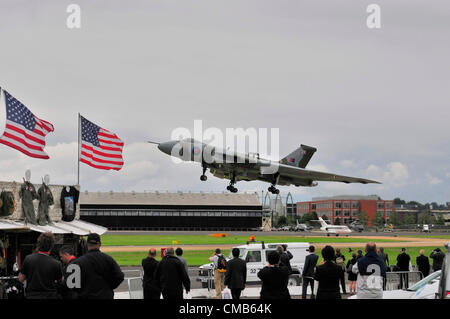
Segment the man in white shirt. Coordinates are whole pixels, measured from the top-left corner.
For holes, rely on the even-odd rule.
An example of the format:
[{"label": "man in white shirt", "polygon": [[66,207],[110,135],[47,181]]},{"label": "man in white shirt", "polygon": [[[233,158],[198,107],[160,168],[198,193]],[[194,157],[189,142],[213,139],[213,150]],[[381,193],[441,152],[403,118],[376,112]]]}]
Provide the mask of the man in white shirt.
[{"label": "man in white shirt", "polygon": [[216,293],[216,298],[221,298],[221,295],[224,288],[224,283],[226,270],[220,269],[219,265],[218,267],[219,257],[225,258],[221,253],[221,251],[218,247],[213,254],[209,259],[209,261],[213,262],[214,266],[214,282]]}]

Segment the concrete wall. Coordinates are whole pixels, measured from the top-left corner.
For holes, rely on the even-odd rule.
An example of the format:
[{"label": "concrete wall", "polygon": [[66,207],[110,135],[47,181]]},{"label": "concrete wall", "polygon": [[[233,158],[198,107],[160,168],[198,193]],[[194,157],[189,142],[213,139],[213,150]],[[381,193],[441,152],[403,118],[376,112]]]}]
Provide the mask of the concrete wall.
[{"label": "concrete wall", "polygon": [[[22,183],[12,182],[6,182],[0,181],[0,190],[10,191],[13,192],[17,207],[16,211],[10,216],[5,218],[17,220],[23,219],[22,212],[22,205],[21,200],[19,196],[19,191]],[[62,216],[62,212],[60,203],[61,191],[67,185],[54,185],[50,184],[49,187],[53,195],[54,201],[54,206],[50,208],[50,217],[53,221],[57,222],[61,220]],[[79,219],[80,207],[80,201],[79,199],[77,206],[76,214],[75,219]],[[33,200],[36,216],[37,218],[37,212],[39,200]],[[37,192],[41,185],[42,184],[33,184]],[[80,185],[73,185],[76,189],[80,190]]]}]

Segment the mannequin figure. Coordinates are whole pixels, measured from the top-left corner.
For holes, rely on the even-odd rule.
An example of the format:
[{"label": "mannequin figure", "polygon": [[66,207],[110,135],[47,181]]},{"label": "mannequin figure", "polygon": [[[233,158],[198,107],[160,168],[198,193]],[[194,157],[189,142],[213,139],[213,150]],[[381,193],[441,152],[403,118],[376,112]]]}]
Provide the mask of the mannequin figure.
[{"label": "mannequin figure", "polygon": [[48,174],[44,176],[44,180],[42,186],[39,188],[38,193],[39,200],[40,200],[38,208],[38,217],[37,222],[38,220],[39,225],[44,226],[48,224],[53,226],[53,223],[50,218],[49,213],[49,206],[51,210],[54,201],[52,193],[48,186],[50,182],[50,177]]},{"label": "mannequin figure", "polygon": [[28,223],[36,225],[36,219],[33,201],[38,198],[34,185],[30,181],[31,176],[31,172],[28,168],[25,173],[24,183],[22,184],[19,192],[19,196],[22,200],[22,213],[26,223]]},{"label": "mannequin figure", "polygon": [[69,222],[73,221],[74,220],[76,215],[77,205],[79,198],[79,191],[73,186],[65,186],[62,190],[60,198],[61,207],[62,211],[62,221]]}]

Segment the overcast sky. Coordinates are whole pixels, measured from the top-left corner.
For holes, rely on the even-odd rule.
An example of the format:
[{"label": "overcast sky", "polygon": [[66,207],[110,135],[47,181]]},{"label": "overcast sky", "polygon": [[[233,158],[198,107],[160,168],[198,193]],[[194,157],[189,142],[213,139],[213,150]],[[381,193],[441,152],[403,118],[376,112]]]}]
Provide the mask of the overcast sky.
[{"label": "overcast sky", "polygon": [[[81,164],[81,188],[90,191],[142,191],[146,190],[223,191],[229,182],[209,175],[208,182],[200,182],[201,167],[194,163],[175,164],[154,145],[146,144],[148,140],[164,141],[170,139],[172,130],[178,127],[193,129],[194,120],[202,119],[204,128],[280,128],[280,152],[283,157],[302,143],[318,148],[308,167],[313,169],[378,180],[382,185],[352,185],[322,182],[315,188],[280,187],[283,194],[294,193],[297,200],[307,200],[312,197],[345,194],[378,195],[385,199],[400,197],[407,200],[450,202],[450,40],[450,3],[443,1],[311,1],[292,0],[186,1],[115,1],[111,0],[35,1],[1,0],[0,5],[0,85],[22,102],[37,116],[54,124],[56,130],[47,136],[48,160],[33,159],[5,146],[0,146],[0,179],[20,181],[27,167],[32,170],[32,182],[38,183],[45,174],[50,173],[52,184],[75,184],[77,180],[77,112],[97,124],[116,133],[125,143],[124,153],[125,165],[121,171],[103,171]],[[71,2],[81,6],[81,29],[68,29],[66,8]],[[368,29],[366,8],[372,2],[381,6],[381,29]],[[269,185],[258,182],[241,182],[236,185],[240,191],[265,191]],[[5,125],[4,101],[0,106],[0,133]]]}]

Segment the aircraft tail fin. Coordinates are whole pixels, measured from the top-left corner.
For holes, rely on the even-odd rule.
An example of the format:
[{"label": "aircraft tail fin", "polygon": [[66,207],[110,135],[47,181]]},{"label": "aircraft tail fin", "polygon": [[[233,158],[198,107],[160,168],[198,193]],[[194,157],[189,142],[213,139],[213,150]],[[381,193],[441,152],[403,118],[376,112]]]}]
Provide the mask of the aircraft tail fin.
[{"label": "aircraft tail fin", "polygon": [[304,168],[306,167],[313,155],[315,153],[317,149],[313,147],[305,145],[302,144],[301,146],[291,153],[282,159],[281,158],[280,163],[297,167]]}]

